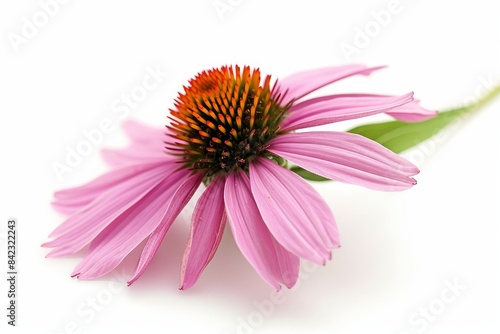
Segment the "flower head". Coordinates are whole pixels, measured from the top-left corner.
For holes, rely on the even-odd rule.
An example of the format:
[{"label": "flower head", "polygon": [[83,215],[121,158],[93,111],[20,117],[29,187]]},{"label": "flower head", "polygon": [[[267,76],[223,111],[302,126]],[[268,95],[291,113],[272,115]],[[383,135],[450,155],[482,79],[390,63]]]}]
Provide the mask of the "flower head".
[{"label": "flower head", "polygon": [[167,148],[171,153],[180,157],[185,161],[185,167],[204,173],[208,177],[221,173],[229,173],[239,168],[248,172],[249,162],[254,158],[261,155],[265,152],[267,143],[278,134],[280,124],[284,117],[289,105],[281,106],[282,95],[272,93],[270,83],[271,77],[267,76],[262,83],[259,69],[251,71],[249,67],[244,67],[243,71],[237,66],[204,71],[196,76],[185,89],[185,94],[180,94],[171,113],[172,122],[169,128],[173,134],[174,142],[167,142]]},{"label": "flower head", "polygon": [[169,116],[170,123],[164,132],[129,121],[124,126],[133,144],[125,150],[105,150],[102,154],[113,170],[81,187],[55,192],[54,207],[71,216],[50,235],[54,238],[43,246],[54,248],[48,256],[71,255],[90,243],[87,254],[72,274],[82,279],[99,277],[113,270],[134,248],[147,239],[130,284],[144,272],[174,220],[202,182],[207,186],[197,203],[192,216],[191,228],[181,266],[181,289],[192,287],[215,254],[228,221],[237,245],[245,257],[265,281],[278,290],[282,284],[290,288],[297,281],[301,257],[321,265],[331,258],[331,250],[339,245],[338,231],[330,208],[312,186],[286,167],[289,162],[325,177],[378,190],[394,191],[407,189],[416,183],[412,176],[419,172],[415,166],[375,142],[355,134],[327,131],[295,132],[304,128],[382,113],[386,113],[405,121],[419,121],[433,116],[435,112],[421,108],[410,93],[400,96],[365,94],[339,94],[306,99],[307,94],[336,81],[357,74],[366,75],[379,68],[369,68],[359,65],[348,65],[298,73],[273,84],[269,75],[261,79],[260,70],[228,66],[199,73],[179,95]]}]

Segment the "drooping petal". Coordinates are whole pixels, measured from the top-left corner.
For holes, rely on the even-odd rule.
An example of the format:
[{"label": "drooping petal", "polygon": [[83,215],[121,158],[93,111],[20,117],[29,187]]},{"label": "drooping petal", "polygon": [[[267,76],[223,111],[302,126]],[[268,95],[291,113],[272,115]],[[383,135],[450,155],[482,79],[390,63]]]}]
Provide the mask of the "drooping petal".
[{"label": "drooping petal", "polygon": [[[395,97],[390,95],[370,94],[340,94],[338,95],[330,95],[309,99],[292,106],[287,111],[288,115],[290,115],[297,111],[310,109],[311,107],[320,109],[326,106],[324,103],[333,99],[336,99],[340,97],[346,98],[348,97],[353,98],[358,98],[361,104],[374,102],[377,103],[381,101],[385,98]],[[438,111],[426,109],[419,105],[420,100],[414,99],[413,101],[387,111],[386,113],[399,120],[407,122],[419,122],[436,116],[437,112]]]},{"label": "drooping petal", "polygon": [[332,123],[352,119],[359,118],[390,111],[394,108],[402,106],[409,103],[413,100],[413,93],[409,93],[402,96],[384,96],[362,95],[351,94],[333,95],[308,100],[293,106],[292,111],[284,120],[281,125],[282,131],[291,131],[304,128]]},{"label": "drooping petal", "polygon": [[130,146],[124,149],[105,149],[101,150],[101,154],[104,160],[111,166],[122,166],[128,164],[133,164],[139,161],[145,162],[146,161],[164,158],[168,159],[172,157],[167,155],[164,149],[164,142],[167,137],[168,129],[155,128],[141,123],[134,120],[128,120],[123,123],[123,129],[131,141]]},{"label": "drooping petal", "polygon": [[127,119],[129,120],[124,121],[122,125],[125,132],[134,144],[152,147],[159,146],[160,150],[163,146],[163,142],[166,137],[166,129],[158,128],[147,125],[131,119]]},{"label": "drooping petal", "polygon": [[268,159],[262,157],[253,160],[250,165],[250,177],[251,189],[256,203],[263,219],[276,240],[292,253],[316,263],[323,264],[331,257],[331,249],[339,246],[338,232],[333,215],[329,207],[312,186],[296,174]]},{"label": "drooping petal", "polygon": [[52,204],[54,208],[63,213],[72,214],[87,205],[104,192],[117,185],[156,166],[163,164],[163,159],[158,159],[145,163],[138,163],[118,168],[106,173],[95,179],[83,185],[58,191],[53,194],[55,198]]},{"label": "drooping petal", "polygon": [[115,219],[146,195],[150,191],[165,178],[165,173],[172,171],[172,166],[163,162],[161,163],[151,164],[148,168],[135,175],[133,175],[105,191],[91,202],[79,210],[71,216],[62,224],[55,229],[50,236],[55,238],[54,240],[44,243],[42,247],[58,247],[51,252],[47,256],[51,257],[69,255],[78,251],[92,240]]},{"label": "drooping petal", "polygon": [[280,289],[280,282],[289,288],[293,286],[297,280],[300,264],[299,258],[288,251],[281,245],[276,240],[271,233],[262,219],[258,208],[251,193],[250,182],[246,174],[240,171],[231,173],[226,179],[224,198],[230,225],[236,243],[245,257],[265,281],[278,290]]},{"label": "drooping petal", "polygon": [[169,155],[162,149],[157,147],[153,149],[136,145],[134,145],[124,149],[103,149],[100,151],[101,155],[104,160],[108,165],[117,167],[124,166],[132,164],[137,164],[139,161],[143,163],[150,161],[161,160],[172,160],[175,158],[173,156]]},{"label": "drooping petal", "polygon": [[438,111],[426,109],[419,105],[419,100],[414,99],[412,102],[403,105],[393,109],[386,113],[400,121],[409,122],[418,122],[423,121],[436,116]]},{"label": "drooping petal", "polygon": [[178,170],[168,176],[138,202],[118,217],[92,241],[86,256],[74,270],[72,276],[77,276],[81,279],[89,279],[99,277],[106,274],[112,270],[136,247],[149,235],[157,228],[166,212],[168,203],[181,183],[189,176],[189,170]]},{"label": "drooping petal", "polygon": [[154,256],[165,236],[172,223],[192,197],[202,180],[204,175],[201,173],[197,173],[192,175],[179,186],[179,187],[168,204],[168,208],[159,225],[149,237],[143,250],[132,278],[128,281],[129,286],[138,279],[144,272]]},{"label": "drooping petal", "polygon": [[225,178],[217,178],[211,182],[198,201],[194,211],[191,223],[191,229],[186,248],[182,262],[180,279],[181,285],[180,289],[187,289],[195,284],[204,269],[213,257],[220,243],[224,230],[226,219],[224,200],[224,190]]},{"label": "drooping petal", "polygon": [[362,136],[350,133],[317,131],[313,132],[295,133],[285,134],[275,138],[269,142],[269,151],[286,159],[316,174],[335,180],[359,185],[373,189],[388,191],[397,191],[409,188],[417,182],[411,176],[418,173],[418,168],[403,158],[377,143]]},{"label": "drooping petal", "polygon": [[383,66],[375,67],[367,67],[362,65],[352,64],[350,65],[337,66],[305,71],[296,73],[283,79],[278,82],[276,92],[283,94],[286,92],[285,98],[282,103],[284,105],[290,102],[290,101],[299,99],[312,92],[336,81],[355,75],[368,75],[374,71],[383,68]]}]

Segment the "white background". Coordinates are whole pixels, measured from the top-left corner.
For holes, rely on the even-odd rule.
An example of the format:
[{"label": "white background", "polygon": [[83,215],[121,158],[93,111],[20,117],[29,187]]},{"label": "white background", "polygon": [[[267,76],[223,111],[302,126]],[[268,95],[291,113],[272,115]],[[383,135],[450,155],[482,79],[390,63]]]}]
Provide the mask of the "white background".
[{"label": "white background", "polygon": [[[387,64],[391,67],[366,78],[356,76],[329,88],[324,92],[369,92],[401,94],[414,90],[426,107],[440,109],[458,105],[484,91],[484,81],[500,79],[500,12],[493,1],[419,1],[401,0],[398,9],[380,25],[372,12],[388,9],[389,1],[266,1],[262,0],[136,1],[70,1],[61,5],[53,17],[15,49],[10,40],[14,34],[21,35],[25,20],[43,22],[39,1],[3,1],[0,6],[1,214],[2,258],[4,258],[6,220],[12,216],[19,220],[19,289],[17,331],[35,333],[106,333],[110,330],[162,329],[172,333],[434,333],[496,333],[500,330],[499,215],[499,100],[408,155],[421,167],[417,186],[403,193],[382,193],[337,183],[315,184],[332,208],[340,227],[342,248],[334,251],[333,260],[320,268],[304,265],[302,278],[295,289],[283,292],[271,307],[271,291],[239,253],[228,230],[215,257],[196,286],[187,291],[178,291],[179,266],[187,234],[189,213],[184,213],[169,233],[148,271],[130,289],[112,281],[126,281],[133,269],[137,252],[111,276],[102,280],[78,281],[69,275],[84,253],[65,259],[44,259],[47,250],[40,247],[50,232],[65,219],[51,208],[52,191],[84,182],[106,170],[97,149],[127,144],[112,104],[141,84],[149,66],[169,73],[130,113],[131,117],[159,127],[165,123],[165,117],[174,97],[189,78],[202,69],[228,64],[252,65],[277,78],[305,69],[356,62],[372,65]],[[63,163],[69,151],[86,138],[82,132],[97,128],[102,119],[110,119],[115,126],[82,162],[59,180],[52,167],[55,161]],[[450,304],[439,301],[448,281],[465,286]],[[2,334],[5,327],[6,281],[0,283]],[[355,45],[362,46],[348,60],[340,45]],[[427,320],[418,314],[431,306],[438,314]],[[232,6],[223,13],[218,13],[214,4]],[[333,129],[347,129],[352,123],[327,127]],[[369,30],[369,40],[362,40],[360,31]],[[268,306],[264,313],[256,304]]]}]

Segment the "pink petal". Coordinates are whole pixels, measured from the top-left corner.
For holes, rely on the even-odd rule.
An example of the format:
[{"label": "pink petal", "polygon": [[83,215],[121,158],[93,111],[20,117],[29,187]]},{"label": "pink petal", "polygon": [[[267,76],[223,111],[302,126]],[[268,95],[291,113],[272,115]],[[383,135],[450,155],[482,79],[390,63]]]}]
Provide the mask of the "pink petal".
[{"label": "pink petal", "polygon": [[73,213],[87,205],[104,192],[113,187],[135,176],[165,163],[161,160],[157,160],[146,163],[139,163],[115,169],[102,175],[99,177],[81,186],[71,188],[58,191],[54,193],[55,199],[52,204],[58,211],[69,214]]},{"label": "pink petal", "polygon": [[105,161],[107,163],[111,166],[115,166],[118,167],[132,164],[136,164],[140,162],[144,163],[149,161],[164,160],[173,160],[176,158],[171,155],[168,155],[164,149],[160,147],[145,147],[137,145],[134,145],[124,149],[103,149],[100,151],[101,155]]},{"label": "pink petal", "polygon": [[57,238],[42,245],[44,247],[58,247],[46,256],[51,257],[69,255],[78,251],[92,240],[115,219],[143,197],[165,178],[165,174],[170,172],[174,169],[169,164],[161,163],[156,164],[151,164],[148,169],[139,172],[135,175],[130,175],[129,179],[124,180],[120,183],[109,188],[87,205],[68,218],[65,222],[55,229],[50,236]]},{"label": "pink petal", "polygon": [[388,96],[358,95],[354,94],[334,95],[308,100],[293,106],[289,115],[284,120],[281,125],[282,131],[291,131],[299,129],[352,119],[364,117],[385,112],[413,101],[413,93],[409,93],[399,97]]},{"label": "pink petal", "polygon": [[296,174],[266,158],[257,158],[250,163],[250,180],[252,193],[264,221],[276,240],[292,253],[316,263],[323,264],[331,257],[331,248],[339,247],[338,233],[334,218],[329,207],[313,187]]},{"label": "pink petal", "polygon": [[417,182],[410,176],[418,174],[418,168],[406,160],[379,144],[362,136],[354,134],[341,132],[329,132],[319,131],[316,132],[292,133],[279,136],[270,141],[268,151],[280,156],[316,174],[339,181],[361,185],[372,189],[390,191],[397,191],[409,188]]},{"label": "pink petal", "polygon": [[164,145],[162,144],[166,137],[166,128],[158,128],[152,127],[131,119],[127,119],[129,120],[124,121],[122,125],[125,132],[129,137],[132,141],[132,143],[144,146],[159,146],[161,149]]},{"label": "pink petal", "polygon": [[181,183],[189,176],[189,171],[185,170],[179,170],[169,175],[159,184],[138,202],[118,217],[92,241],[87,254],[73,272],[72,276],[77,276],[81,279],[89,279],[99,277],[108,273],[121,263],[124,258],[148,236],[157,228],[166,212],[168,203]]},{"label": "pink petal", "polygon": [[297,73],[283,79],[278,82],[277,92],[283,94],[286,92],[285,98],[282,103],[282,105],[287,104],[293,100],[299,99],[316,90],[339,80],[355,75],[368,75],[377,70],[383,68],[383,66],[370,68],[362,65],[355,65],[347,65],[331,67],[305,71]]},{"label": "pink petal", "polygon": [[145,161],[165,158],[169,160],[170,156],[166,154],[164,141],[167,137],[168,129],[155,128],[145,125],[133,120],[128,120],[123,123],[123,129],[131,140],[131,144],[128,148],[122,149],[105,149],[101,150],[101,154],[104,160],[111,166],[121,166],[127,164],[133,164],[139,161],[143,162]]},{"label": "pink petal", "polygon": [[270,232],[262,219],[257,206],[253,198],[250,187],[250,181],[245,173],[236,171],[230,174],[226,180],[224,197],[229,221],[235,241],[245,257],[263,279],[269,284],[278,290],[280,289],[279,281],[289,288],[294,285],[298,277],[300,262],[299,258],[288,251],[279,244]]},{"label": "pink petal", "polygon": [[202,173],[197,173],[192,175],[179,186],[168,205],[166,213],[158,226],[149,237],[143,250],[133,276],[128,283],[130,285],[136,281],[144,272],[154,256],[171,225],[198,188],[204,176]]},{"label": "pink petal", "polygon": [[415,100],[409,103],[390,110],[387,114],[401,121],[408,122],[418,122],[423,121],[436,116],[439,113],[435,110],[431,110],[423,108],[419,104],[419,100]]},{"label": "pink petal", "polygon": [[213,257],[220,243],[223,233],[226,221],[224,201],[224,188],[225,180],[222,178],[217,178],[211,182],[198,201],[193,214],[190,234],[182,262],[180,279],[181,283],[181,289],[185,289],[189,288],[195,284],[204,269]]}]

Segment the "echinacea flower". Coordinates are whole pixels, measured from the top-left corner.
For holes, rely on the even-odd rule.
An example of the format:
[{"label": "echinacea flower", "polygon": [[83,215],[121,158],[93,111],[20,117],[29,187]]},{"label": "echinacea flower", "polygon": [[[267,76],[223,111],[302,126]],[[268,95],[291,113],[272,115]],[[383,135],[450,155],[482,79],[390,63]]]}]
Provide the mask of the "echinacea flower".
[{"label": "echinacea flower", "polygon": [[404,121],[418,121],[434,116],[435,112],[421,108],[410,93],[400,96],[365,94],[344,94],[307,98],[309,94],[340,79],[355,75],[367,75],[380,68],[369,68],[359,65],[349,65],[300,72],[273,84],[269,75],[262,79],[259,70],[228,66],[201,72],[180,93],[169,116],[170,122],[165,131],[150,128],[130,121],[124,125],[132,143],[129,148],[121,150],[104,150],[103,156],[115,169],[84,185],[55,193],[54,208],[71,216],[51,233],[52,240],[42,245],[53,249],[47,256],[55,257],[73,254],[90,244],[86,255],[71,274],[83,280],[102,276],[114,269],[134,248],[147,239],[129,285],[140,277],[152,259],[172,223],[202,183],[207,186],[198,200],[192,216],[191,228],[181,266],[181,289],[191,288],[215,254],[228,221],[236,243],[244,256],[266,282],[277,289],[284,285],[291,288],[297,280],[301,258],[320,264],[331,258],[331,250],[339,246],[339,237],[334,217],[328,205],[309,183],[285,167],[290,162],[323,177],[384,191],[397,191],[409,188],[416,183],[412,176],[418,173],[417,167],[375,142],[356,134],[328,131],[296,132],[305,128],[382,113],[386,113]]}]

